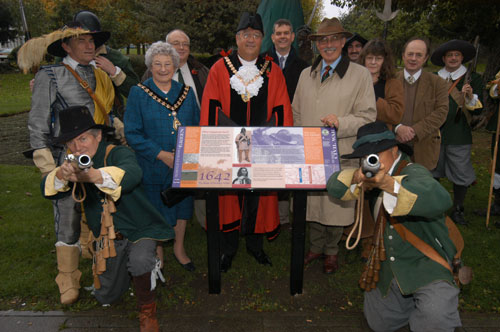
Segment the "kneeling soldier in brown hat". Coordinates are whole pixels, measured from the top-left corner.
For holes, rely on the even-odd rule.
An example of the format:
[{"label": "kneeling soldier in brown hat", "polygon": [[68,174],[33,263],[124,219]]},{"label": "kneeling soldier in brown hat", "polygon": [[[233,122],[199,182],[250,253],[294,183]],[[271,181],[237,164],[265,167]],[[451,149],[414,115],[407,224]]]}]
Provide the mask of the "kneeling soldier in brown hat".
[{"label": "kneeling soldier in brown hat", "polygon": [[89,226],[95,239],[92,246],[94,257],[94,295],[99,302],[107,304],[117,301],[122,294],[128,290],[131,274],[140,311],[141,331],[159,331],[156,316],[155,288],[157,276],[163,279],[156,256],[156,241],[165,241],[174,238],[173,229],[168,227],[162,217],[149,202],[141,185],[142,172],[135,158],[135,153],[126,146],[113,146],[103,140],[103,132],[111,128],[103,125],[96,125],[88,109],[84,106],[76,106],[61,111],[59,115],[61,130],[55,141],[65,146],[73,155],[76,162],[67,160],[60,166],[51,171],[43,180],[41,187],[43,195],[50,199],[58,199],[72,195],[74,199],[83,202]]},{"label": "kneeling soldier in brown hat", "polygon": [[[458,251],[449,235],[445,220],[445,212],[452,204],[448,193],[431,175],[429,171],[419,164],[412,163],[407,153],[411,153],[411,148],[398,144],[395,136],[383,122],[374,122],[363,126],[358,130],[357,139],[353,146],[354,152],[341,157],[350,159],[357,158],[379,159],[379,170],[370,169],[372,176],[362,167],[347,169],[333,174],[327,184],[328,193],[333,197],[346,201],[359,199],[364,191],[376,223],[374,240],[367,266],[360,279],[360,285],[364,290],[364,313],[370,327],[375,331],[395,331],[409,324],[411,331],[453,331],[461,325],[458,309],[458,299],[459,289],[455,284],[450,263]],[[421,241],[413,241],[414,237]]]}]

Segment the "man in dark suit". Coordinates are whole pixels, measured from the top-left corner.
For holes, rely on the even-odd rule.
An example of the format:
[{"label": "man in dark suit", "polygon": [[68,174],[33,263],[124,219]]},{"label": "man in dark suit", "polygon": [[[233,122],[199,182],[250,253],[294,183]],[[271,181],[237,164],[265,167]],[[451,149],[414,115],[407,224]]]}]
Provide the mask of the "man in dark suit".
[{"label": "man in dark suit", "polygon": [[[298,54],[292,46],[295,36],[292,24],[289,20],[283,18],[276,21],[273,26],[273,31],[271,38],[274,45],[267,52],[268,55],[272,56],[275,62],[280,65],[284,75],[290,100],[292,103],[297,84],[301,73],[308,65],[305,61],[298,57]],[[279,207],[280,221],[281,225],[289,223],[289,196],[287,192],[279,192]]]},{"label": "man in dark suit", "polygon": [[292,46],[292,44],[295,38],[295,34],[293,31],[293,27],[290,21],[286,19],[279,19],[274,23],[273,30],[271,37],[273,43],[273,47],[267,51],[267,54],[272,57],[275,62],[280,65],[284,75],[290,100],[292,102],[298,80],[301,73],[308,65],[305,61],[299,58],[297,53]]},{"label": "man in dark suit", "polygon": [[438,76],[423,70],[422,68],[429,57],[429,43],[424,39],[414,37],[405,44],[403,51],[404,70],[397,75],[403,81],[405,104],[405,109],[401,123],[396,126],[394,130],[398,141],[412,146],[414,150],[412,160],[424,166],[429,170],[435,169],[438,161],[441,142],[440,128],[445,121],[448,113],[448,97],[446,81]]}]

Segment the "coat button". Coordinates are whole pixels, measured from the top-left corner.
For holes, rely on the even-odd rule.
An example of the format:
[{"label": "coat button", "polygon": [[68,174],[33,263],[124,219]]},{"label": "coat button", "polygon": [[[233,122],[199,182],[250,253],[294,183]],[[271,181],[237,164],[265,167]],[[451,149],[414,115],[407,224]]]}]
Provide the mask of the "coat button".
[{"label": "coat button", "polygon": [[390,225],[390,229],[394,229],[393,225]]},{"label": "coat button", "polygon": [[391,256],[390,259],[390,261],[394,262],[395,261],[395,257]]},{"label": "coat button", "polygon": [[391,236],[390,234],[388,237],[389,240],[392,240],[393,238],[392,234]]}]

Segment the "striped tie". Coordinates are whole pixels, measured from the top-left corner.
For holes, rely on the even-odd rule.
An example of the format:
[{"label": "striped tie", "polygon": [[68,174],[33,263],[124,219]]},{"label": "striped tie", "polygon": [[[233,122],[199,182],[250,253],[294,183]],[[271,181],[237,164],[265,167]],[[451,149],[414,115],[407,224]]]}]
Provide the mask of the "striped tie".
[{"label": "striped tie", "polygon": [[331,68],[328,64],[325,68],[325,70],[322,76],[321,81],[322,82],[330,76],[330,70]]}]

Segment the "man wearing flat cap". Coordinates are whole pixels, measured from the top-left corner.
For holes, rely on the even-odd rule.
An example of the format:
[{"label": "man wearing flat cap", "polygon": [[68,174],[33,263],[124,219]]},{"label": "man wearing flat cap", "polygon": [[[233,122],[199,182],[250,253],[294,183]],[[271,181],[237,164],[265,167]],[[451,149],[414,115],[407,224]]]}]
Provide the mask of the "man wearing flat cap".
[{"label": "man wearing flat cap", "polygon": [[[364,291],[364,314],[371,329],[375,331],[395,331],[409,324],[410,331],[453,331],[461,325],[458,309],[458,299],[459,289],[455,284],[450,263],[457,251],[455,246],[448,234],[448,229],[445,223],[445,212],[451,205],[451,199],[447,191],[432,176],[426,168],[416,163],[412,163],[407,153],[411,153],[411,148],[399,143],[394,135],[383,122],[374,122],[363,126],[359,129],[353,152],[341,158],[364,158],[373,154],[377,155],[381,168],[371,177],[365,176],[361,167],[342,170],[333,174],[327,184],[328,193],[333,197],[346,201],[353,201],[360,198],[361,191],[366,191],[364,196],[376,223],[375,232],[378,236],[372,245],[371,253],[366,267],[358,282]],[[415,237],[425,244],[416,244],[410,239]],[[420,248],[427,248],[433,255],[424,254]]]},{"label": "man wearing flat cap", "polygon": [[[106,73],[94,65],[95,49],[105,43],[110,38],[110,32],[93,31],[77,22],[70,22],[61,29],[44,36],[30,40],[19,50],[18,61],[21,69],[26,72],[33,67],[40,65],[46,52],[54,56],[64,57],[60,64],[41,67],[35,77],[33,89],[31,110],[29,114],[28,127],[30,135],[30,144],[33,151],[33,161],[44,176],[63,162],[66,152],[63,145],[54,141],[60,132],[59,112],[70,106],[81,105],[88,109],[98,124],[110,124],[109,113],[112,108],[115,94],[112,81]],[[79,242],[81,213],[80,204],[75,202],[70,195],[53,201],[56,238],[56,253],[59,273],[56,279],[61,295],[61,304],[71,304],[77,300],[80,286],[79,281],[81,273],[78,269],[80,250]]]},{"label": "man wearing flat cap", "polygon": [[[359,127],[376,119],[376,104],[372,78],[367,68],[350,61],[347,57],[342,55],[342,50],[348,37],[353,35],[344,30],[338,18],[326,18],[321,23],[317,32],[309,37],[314,41],[320,54],[312,66],[307,68],[301,73],[292,105],[295,126],[329,126],[337,129],[338,146],[341,154],[350,153]],[[329,196],[325,193],[308,193],[306,221],[310,221],[310,247],[305,259],[305,265],[319,258],[324,258],[324,273],[333,273],[338,269],[337,256],[339,248],[338,244],[343,232],[343,227],[351,224],[354,220],[354,202],[344,202]],[[341,167],[356,167],[357,160],[342,160]]]},{"label": "man wearing flat cap", "polygon": [[368,41],[360,35],[356,33],[354,33],[352,37],[349,38],[343,48],[343,50],[351,61],[356,62],[358,61],[361,51],[364,46]]},{"label": "man wearing flat cap", "polygon": [[472,60],[476,53],[474,46],[468,42],[461,40],[451,40],[439,46],[432,54],[431,61],[434,65],[443,66],[436,74],[448,82],[449,111],[445,122],[441,129],[441,147],[437,166],[432,172],[435,178],[447,177],[453,184],[453,211],[451,215],[452,220],[457,224],[466,225],[467,223],[464,217],[464,202],[467,189],[476,179],[471,159],[472,141],[472,132],[470,124],[471,116],[480,114],[482,110],[481,96],[483,90],[482,77],[476,73],[471,73],[470,82],[465,82],[467,68],[463,65]]},{"label": "man wearing flat cap", "polygon": [[[271,57],[259,55],[264,32],[260,14],[243,13],[236,31],[237,52],[226,54],[211,67],[203,94],[200,125],[216,126],[220,125],[243,126],[289,126],[293,124],[291,108],[285,80],[281,70]],[[226,272],[231,266],[232,260],[237,252],[240,232],[245,235],[247,252],[254,257],[259,264],[271,265],[271,260],[263,250],[263,233],[271,240],[279,234],[279,217],[277,192],[247,193],[237,194],[233,193],[219,193],[219,204],[220,228],[223,233],[221,237],[221,271]]]},{"label": "man wearing flat cap", "polygon": [[45,176],[41,185],[42,193],[45,198],[52,199],[75,196],[82,201],[93,238],[94,265],[92,269],[94,273],[94,296],[101,304],[110,304],[116,302],[129,288],[131,278],[140,311],[139,317],[141,325],[140,330],[146,332],[159,331],[156,315],[155,289],[157,277],[162,278],[159,260],[156,256],[156,241],[166,241],[174,238],[174,230],[166,224],[162,216],[150,202],[142,185],[142,172],[132,150],[124,146],[113,146],[103,140],[103,132],[113,129],[103,125],[96,124],[88,108],[84,106],[74,106],[63,110],[59,114],[60,133],[54,142],[65,146],[77,159],[86,158],[89,167],[84,169],[74,162],[65,161]]}]

